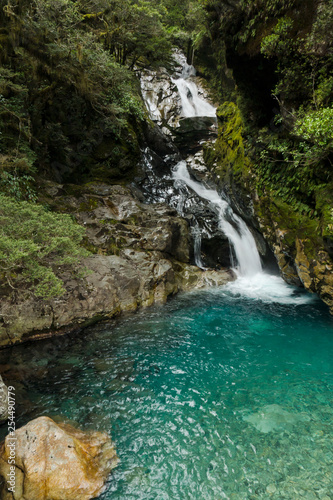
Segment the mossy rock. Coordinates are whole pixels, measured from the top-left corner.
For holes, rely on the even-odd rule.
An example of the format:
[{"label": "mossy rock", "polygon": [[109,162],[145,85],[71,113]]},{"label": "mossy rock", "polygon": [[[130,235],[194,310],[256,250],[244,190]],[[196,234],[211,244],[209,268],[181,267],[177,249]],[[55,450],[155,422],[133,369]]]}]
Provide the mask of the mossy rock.
[{"label": "mossy rock", "polygon": [[244,127],[240,111],[235,103],[231,102],[226,102],[217,108],[218,126],[218,138],[215,147],[218,159],[219,165],[224,171],[231,169],[234,175],[238,176],[242,174],[248,163],[245,153],[242,134]]}]

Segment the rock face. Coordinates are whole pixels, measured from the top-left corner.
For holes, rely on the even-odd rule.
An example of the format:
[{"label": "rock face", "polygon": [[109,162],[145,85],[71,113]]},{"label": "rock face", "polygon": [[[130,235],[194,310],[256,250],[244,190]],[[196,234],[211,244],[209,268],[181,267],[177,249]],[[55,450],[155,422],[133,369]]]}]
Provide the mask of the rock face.
[{"label": "rock face", "polygon": [[[15,432],[15,465],[13,470],[8,463],[10,451],[9,445],[13,442],[8,435],[0,449],[0,473],[4,481],[2,486],[1,500],[87,500],[97,497],[102,491],[107,477],[112,468],[116,466],[118,461],[115,450],[108,435],[98,432],[87,434],[66,424],[56,424],[52,419],[40,416]],[[15,477],[15,494],[8,490],[11,486],[7,481],[8,477]]]},{"label": "rock face", "polygon": [[[184,105],[179,90],[179,81],[185,78],[189,85],[183,91],[188,97],[190,103],[194,103],[193,98],[193,83],[195,80],[195,90],[196,98],[202,99],[208,104],[209,99],[202,79],[196,77],[194,68],[186,63],[186,58],[180,51],[174,50],[174,70],[170,73],[164,68],[160,68],[156,71],[145,70],[140,73],[141,92],[151,119],[165,135],[172,139],[180,152],[184,155],[201,150],[203,140],[216,135],[216,119],[214,110],[207,116],[203,109],[198,109],[194,112],[189,114],[184,109]],[[160,155],[160,149],[152,147]]]},{"label": "rock face", "polygon": [[164,133],[170,134],[169,128],[173,128],[178,126],[181,113],[181,100],[176,86],[172,81],[169,74],[165,69],[161,68],[158,72],[144,71],[141,74],[140,81],[142,94],[150,115],[150,118],[161,127]]},{"label": "rock face", "polygon": [[[280,269],[281,274],[287,283],[299,286],[304,286],[308,291],[317,293],[322,300],[327,304],[333,314],[333,280],[332,276],[333,264],[324,236],[320,233],[318,220],[296,211],[274,193],[267,190],[258,195],[256,187],[256,178],[252,168],[251,161],[246,156],[242,138],[243,126],[239,111],[234,103],[226,103],[218,109],[219,123],[219,129],[218,138],[214,146],[205,150],[205,159],[214,180],[221,186],[226,187],[232,206],[252,227],[254,232],[259,231],[264,237],[275,257]],[[261,250],[262,255],[268,254],[267,246]]]},{"label": "rock face", "polygon": [[8,390],[2,379],[1,374],[0,376],[0,423],[4,422],[7,420],[8,416]]},{"label": "rock face", "polygon": [[176,211],[163,204],[145,205],[135,199],[130,190],[121,186],[92,183],[82,187],[58,185],[50,182],[45,188],[50,194],[44,201],[60,210],[72,213],[79,223],[86,227],[86,247],[95,254],[83,261],[81,269],[70,268],[61,276],[67,293],[56,300],[42,301],[22,291],[14,302],[10,299],[2,301],[0,308],[2,319],[0,326],[0,345],[4,346],[26,340],[50,335],[58,331],[65,332],[79,328],[103,318],[110,318],[122,312],[131,311],[157,303],[164,303],[168,297],[179,291],[205,287],[211,284],[221,285],[232,279],[233,275],[228,271],[204,271],[189,264],[191,244],[189,226],[185,220],[178,216]]}]

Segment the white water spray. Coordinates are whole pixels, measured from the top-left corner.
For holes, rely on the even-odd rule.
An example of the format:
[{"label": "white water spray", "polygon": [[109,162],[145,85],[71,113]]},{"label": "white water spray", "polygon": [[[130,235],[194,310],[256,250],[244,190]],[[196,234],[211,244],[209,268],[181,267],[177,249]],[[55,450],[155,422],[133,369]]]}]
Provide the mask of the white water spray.
[{"label": "white water spray", "polygon": [[220,229],[226,234],[234,250],[238,266],[234,269],[238,277],[236,281],[228,283],[224,288],[226,292],[236,297],[245,296],[249,298],[266,302],[274,302],[284,304],[302,304],[310,302],[314,300],[315,296],[309,294],[305,294],[300,290],[285,283],[281,277],[263,273],[259,254],[253,236],[242,219],[236,215],[226,201],[222,199],[216,190],[206,188],[200,183],[191,179],[185,161],[181,161],[175,167],[173,173],[173,178],[184,183],[201,197],[209,201],[218,212]]},{"label": "white water spray", "polygon": [[195,76],[195,71],[194,67],[185,63],[183,67],[182,76],[177,79],[172,79],[173,83],[176,85],[181,99],[182,109],[182,113],[184,117],[197,117],[199,116],[216,117],[216,108],[199,96],[197,85],[189,79],[191,76]]},{"label": "white water spray", "polygon": [[204,265],[201,258],[201,231],[198,223],[196,221],[196,223],[192,228],[192,234],[194,242],[194,259],[196,266],[202,269],[205,269]]},{"label": "white water spray", "polygon": [[182,181],[202,198],[210,202],[218,212],[220,228],[228,238],[234,249],[238,265],[236,271],[243,276],[252,276],[258,273],[262,272],[262,268],[258,251],[253,236],[242,219],[236,215],[226,201],[222,199],[215,189],[208,189],[198,182],[191,179],[185,161],[181,161],[175,167],[173,174],[173,178]]}]

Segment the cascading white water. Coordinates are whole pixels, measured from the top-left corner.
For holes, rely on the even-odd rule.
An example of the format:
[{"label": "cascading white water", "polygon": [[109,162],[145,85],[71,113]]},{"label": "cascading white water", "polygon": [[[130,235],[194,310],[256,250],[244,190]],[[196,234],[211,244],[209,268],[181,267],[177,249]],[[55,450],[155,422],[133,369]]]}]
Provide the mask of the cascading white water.
[{"label": "cascading white water", "polygon": [[196,223],[192,228],[192,234],[194,242],[194,259],[196,266],[197,266],[202,269],[205,269],[201,257],[201,231],[198,223],[196,221]]},{"label": "cascading white water", "polygon": [[[238,278],[235,282],[228,283],[225,287],[226,292],[236,296],[240,295],[266,302],[276,302],[284,304],[303,304],[313,301],[314,297],[308,294],[304,294],[295,292],[295,287],[286,284],[281,277],[271,275],[263,273],[259,254],[253,236],[242,219],[236,215],[226,201],[222,199],[216,190],[206,188],[200,183],[191,179],[185,161],[181,161],[174,167],[173,174],[174,180],[183,182],[200,196],[210,202],[217,210],[219,217],[219,224],[221,229],[227,236],[234,250],[238,265],[235,269]],[[201,261],[201,255],[197,252]],[[199,267],[201,266],[196,262]]]},{"label": "cascading white water", "polygon": [[187,169],[186,161],[181,161],[175,167],[173,173],[173,179],[182,181],[202,198],[206,199],[217,209],[219,217],[219,224],[220,228],[228,238],[234,249],[238,265],[237,272],[243,276],[252,276],[258,273],[262,272],[262,268],[259,254],[253,236],[247,227],[244,221],[234,213],[228,203],[220,197],[216,190],[206,188],[198,182],[191,179],[190,175]]},{"label": "cascading white water", "polygon": [[[242,219],[236,215],[226,201],[222,199],[215,190],[206,188],[198,182],[192,180],[187,170],[186,162],[182,161],[175,166],[172,177],[176,184],[181,183],[194,191],[202,198],[210,202],[212,206],[218,214],[220,228],[229,239],[237,261],[234,265],[238,277],[236,281],[227,284],[224,289],[226,293],[239,297],[240,295],[266,302],[290,303],[299,304],[314,300],[314,296],[303,294],[292,286],[286,284],[281,277],[270,275],[262,271],[260,259],[253,236]],[[178,89],[182,104],[182,113],[183,117],[216,116],[214,107],[199,96],[198,89],[192,77],[196,74],[193,67],[186,64],[185,56],[177,54],[176,60],[184,67],[180,78],[172,80]],[[154,202],[172,200],[173,190],[168,187],[162,189],[151,167],[147,169],[151,184],[150,188]],[[195,261],[198,266],[204,268],[201,258],[201,234],[194,229],[194,243]],[[187,195],[185,190],[179,189],[176,204],[173,198],[172,206],[176,208],[179,214],[184,215]],[[147,163],[151,164],[151,158],[147,158]]]},{"label": "cascading white water", "polygon": [[209,103],[200,97],[198,93],[198,88],[196,84],[188,78],[195,75],[195,68],[185,63],[181,77],[177,79],[172,79],[173,83],[176,85],[181,99],[182,109],[182,113],[184,117],[197,117],[199,116],[216,117],[216,109]]}]

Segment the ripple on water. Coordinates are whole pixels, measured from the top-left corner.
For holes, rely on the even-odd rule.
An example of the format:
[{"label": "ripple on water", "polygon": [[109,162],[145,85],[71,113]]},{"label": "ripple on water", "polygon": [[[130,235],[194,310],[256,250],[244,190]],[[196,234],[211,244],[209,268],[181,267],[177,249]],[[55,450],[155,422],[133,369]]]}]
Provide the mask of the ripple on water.
[{"label": "ripple on water", "polygon": [[[300,294],[284,284],[284,297],[278,278],[268,283],[264,293],[259,294],[261,276],[249,283],[244,295],[240,297],[237,282],[218,290],[189,294],[172,301],[163,308],[154,308],[106,325],[99,325],[80,336],[68,338],[65,352],[49,348],[53,341],[42,341],[39,355],[27,345],[0,354],[0,363],[9,362],[13,367],[41,364],[44,376],[38,379],[30,369],[19,383],[19,425],[40,414],[70,419],[83,427],[110,431],[115,442],[121,461],[107,485],[107,489],[100,499],[137,499],[198,500],[276,498],[296,499],[301,498],[333,498],[333,336],[332,321],[325,307],[308,294]],[[45,354],[50,353],[45,364]]]}]

